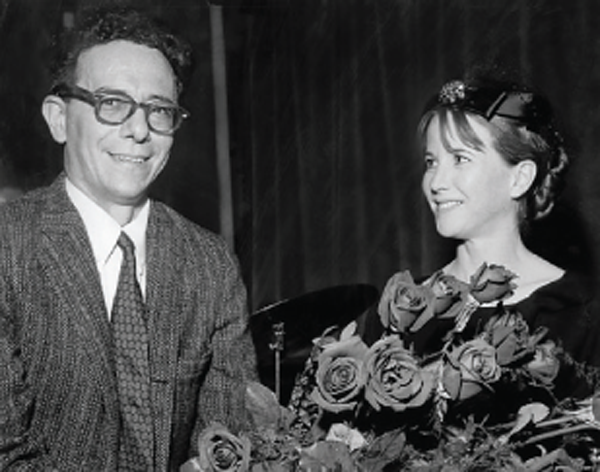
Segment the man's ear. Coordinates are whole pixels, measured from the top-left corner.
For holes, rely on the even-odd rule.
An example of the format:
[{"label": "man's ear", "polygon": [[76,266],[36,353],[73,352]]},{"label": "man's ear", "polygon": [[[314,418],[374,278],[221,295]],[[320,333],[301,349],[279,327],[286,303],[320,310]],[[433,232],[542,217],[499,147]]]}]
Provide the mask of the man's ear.
[{"label": "man's ear", "polygon": [[62,144],[66,142],[66,103],[59,97],[55,95],[48,95],[44,100],[42,106],[42,113],[46,122],[55,141]]},{"label": "man's ear", "polygon": [[517,199],[524,195],[533,183],[537,173],[537,165],[531,160],[525,160],[520,162],[513,167],[513,178],[511,188],[511,198]]}]

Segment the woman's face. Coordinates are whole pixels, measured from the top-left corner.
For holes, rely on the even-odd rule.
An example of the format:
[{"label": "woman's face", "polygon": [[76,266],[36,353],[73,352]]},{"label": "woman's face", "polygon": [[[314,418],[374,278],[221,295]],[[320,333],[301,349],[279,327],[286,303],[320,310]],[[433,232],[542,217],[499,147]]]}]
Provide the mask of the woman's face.
[{"label": "woman's face", "polygon": [[[512,195],[514,191],[515,167],[507,163],[493,146],[494,139],[485,123],[471,116],[467,117],[468,122],[483,144],[477,149],[466,144],[459,137],[455,122],[449,116],[447,129],[441,129],[439,118],[435,115],[426,130],[424,151],[425,169],[422,184],[423,191],[433,213],[438,231],[441,236],[463,240],[482,240],[493,239],[504,232],[518,229],[518,204]],[[447,140],[441,140],[443,132]]]}]

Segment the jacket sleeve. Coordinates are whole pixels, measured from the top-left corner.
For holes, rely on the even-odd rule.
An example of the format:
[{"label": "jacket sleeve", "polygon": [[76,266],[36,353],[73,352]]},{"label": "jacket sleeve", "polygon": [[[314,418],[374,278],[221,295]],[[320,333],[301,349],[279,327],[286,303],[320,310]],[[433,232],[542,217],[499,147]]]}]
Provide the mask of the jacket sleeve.
[{"label": "jacket sleeve", "polygon": [[224,271],[221,275],[223,279],[217,282],[218,291],[215,306],[215,326],[210,343],[212,355],[210,366],[199,394],[199,410],[202,414],[203,420],[197,424],[193,435],[194,445],[201,428],[213,421],[220,422],[236,432],[249,426],[249,417],[245,407],[245,391],[249,380],[257,380],[256,356],[248,324],[248,315],[246,290],[240,275],[236,261],[226,250],[223,262]]},{"label": "jacket sleeve", "polygon": [[35,437],[35,432],[31,430],[31,420],[35,405],[32,385],[28,385],[28,375],[23,358],[23,353],[19,341],[20,337],[19,328],[20,323],[18,314],[12,310],[7,295],[8,291],[4,277],[0,282],[0,470],[4,472],[39,470],[52,470],[49,456],[45,453],[44,448]]}]

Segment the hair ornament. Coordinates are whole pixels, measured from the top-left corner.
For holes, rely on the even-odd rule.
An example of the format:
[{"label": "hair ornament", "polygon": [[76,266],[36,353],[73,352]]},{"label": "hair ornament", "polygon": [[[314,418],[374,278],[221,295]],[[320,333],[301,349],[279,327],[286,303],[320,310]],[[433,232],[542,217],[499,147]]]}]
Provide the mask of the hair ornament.
[{"label": "hair ornament", "polygon": [[496,117],[508,118],[517,122],[535,132],[540,132],[541,129],[552,126],[552,111],[548,102],[542,97],[526,89],[518,88],[511,84],[491,84],[479,85],[466,83],[461,80],[453,80],[443,85],[439,93],[434,96],[427,109],[431,109],[441,107],[462,110],[482,116],[489,121]]},{"label": "hair ornament", "polygon": [[452,104],[465,99],[465,92],[466,88],[465,83],[459,80],[455,80],[447,83],[443,86],[439,94],[439,101],[443,104]]}]

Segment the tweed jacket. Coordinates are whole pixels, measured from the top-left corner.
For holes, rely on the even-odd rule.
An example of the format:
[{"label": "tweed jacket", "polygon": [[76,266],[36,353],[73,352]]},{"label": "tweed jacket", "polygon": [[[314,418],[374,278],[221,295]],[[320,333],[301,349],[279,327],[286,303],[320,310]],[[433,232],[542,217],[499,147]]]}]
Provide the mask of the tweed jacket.
[{"label": "tweed jacket", "polygon": [[[77,471],[115,471],[118,446],[119,416],[111,330],[91,246],[80,216],[68,198],[62,175],[50,187],[33,191],[24,197],[0,207],[0,471],[42,470]],[[197,453],[195,443],[200,430],[209,422],[220,421],[235,431],[242,428],[247,418],[243,402],[246,381],[255,378],[255,354],[248,328],[246,294],[236,261],[220,238],[190,222],[163,204],[152,200],[147,232],[147,278],[146,299],[149,315],[151,390],[155,440],[155,471],[178,470],[179,465]]]}]

